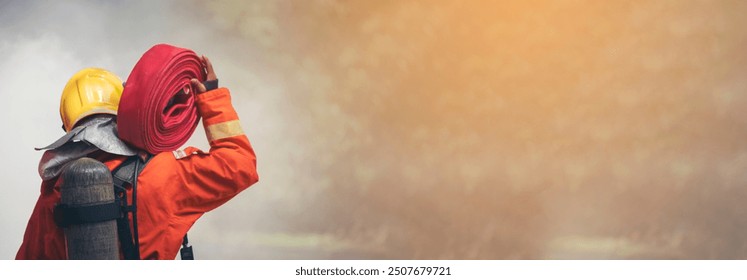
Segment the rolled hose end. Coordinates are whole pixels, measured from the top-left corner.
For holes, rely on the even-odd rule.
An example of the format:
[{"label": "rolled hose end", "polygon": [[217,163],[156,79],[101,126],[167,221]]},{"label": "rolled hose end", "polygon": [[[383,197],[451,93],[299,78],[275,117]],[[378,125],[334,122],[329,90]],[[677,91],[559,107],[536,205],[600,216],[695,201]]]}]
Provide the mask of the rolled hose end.
[{"label": "rolled hose end", "polygon": [[154,154],[177,149],[187,142],[195,130],[200,118],[196,108],[193,94],[184,95],[184,91],[195,92],[191,85],[190,80],[194,78],[204,82],[206,78],[201,60],[194,51],[166,44],[158,44],[146,51],[134,67],[125,84],[118,111],[118,129],[119,135],[125,142]]}]

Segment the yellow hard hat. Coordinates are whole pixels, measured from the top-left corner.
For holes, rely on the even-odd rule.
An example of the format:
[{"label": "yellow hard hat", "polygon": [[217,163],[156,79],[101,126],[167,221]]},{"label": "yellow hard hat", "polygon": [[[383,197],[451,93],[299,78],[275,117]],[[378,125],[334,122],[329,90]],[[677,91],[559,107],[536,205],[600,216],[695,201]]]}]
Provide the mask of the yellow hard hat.
[{"label": "yellow hard hat", "polygon": [[62,93],[60,105],[60,113],[65,131],[69,131],[75,126],[77,122],[86,117],[95,114],[109,114],[116,115],[120,99],[123,91],[123,87],[121,79],[112,73],[106,70],[97,68],[86,68],[76,73],[67,83]]}]

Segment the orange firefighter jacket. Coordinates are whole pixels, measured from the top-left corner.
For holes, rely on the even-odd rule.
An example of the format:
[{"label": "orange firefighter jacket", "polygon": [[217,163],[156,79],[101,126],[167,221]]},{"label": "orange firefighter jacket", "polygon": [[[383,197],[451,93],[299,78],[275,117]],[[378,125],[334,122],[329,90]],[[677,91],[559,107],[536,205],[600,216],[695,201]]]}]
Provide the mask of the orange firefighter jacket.
[{"label": "orange firefighter jacket", "polygon": [[[256,166],[256,157],[250,142],[241,129],[237,114],[231,104],[229,91],[225,88],[220,88],[196,96],[197,109],[202,117],[204,126],[210,145],[210,152],[203,152],[196,148],[192,147],[172,152],[163,152],[154,156],[138,176],[137,209],[141,259],[175,259],[183,237],[190,228],[204,213],[216,208],[258,181]],[[60,201],[60,182],[57,178],[42,182],[41,193],[27,226],[22,245],[16,255],[16,259],[66,259],[65,237],[62,229],[55,224],[53,217],[54,206]],[[124,161],[125,157],[102,153],[95,157],[112,170]],[[132,196],[130,187],[127,195]]]}]

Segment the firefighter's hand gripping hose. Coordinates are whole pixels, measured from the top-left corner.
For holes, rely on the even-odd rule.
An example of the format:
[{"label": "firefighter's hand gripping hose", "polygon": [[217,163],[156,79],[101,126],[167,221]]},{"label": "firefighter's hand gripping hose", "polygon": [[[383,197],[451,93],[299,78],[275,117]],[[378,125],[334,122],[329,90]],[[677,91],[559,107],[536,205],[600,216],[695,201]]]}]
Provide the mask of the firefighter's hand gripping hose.
[{"label": "firefighter's hand gripping hose", "polygon": [[206,77],[201,60],[193,51],[165,44],[160,44],[154,46],[146,52],[136,64],[125,84],[118,111],[118,132],[121,139],[152,154],[156,154],[160,152],[176,150],[188,140],[195,130],[200,118],[195,105],[194,96],[195,89],[190,80],[194,79],[205,81]]}]

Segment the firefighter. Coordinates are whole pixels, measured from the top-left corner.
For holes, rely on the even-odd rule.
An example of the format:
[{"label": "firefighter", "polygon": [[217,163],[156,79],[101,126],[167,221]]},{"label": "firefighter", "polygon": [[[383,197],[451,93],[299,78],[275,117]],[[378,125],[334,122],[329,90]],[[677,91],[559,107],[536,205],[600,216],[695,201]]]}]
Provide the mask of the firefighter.
[{"label": "firefighter", "polygon": [[[247,137],[240,127],[237,114],[231,103],[229,89],[217,87],[217,78],[209,60],[203,56],[201,60],[208,76],[205,83],[192,79],[192,84],[195,89],[195,102],[203,123],[210,146],[209,152],[204,152],[194,147],[188,147],[182,150],[149,155],[125,144],[116,136],[116,113],[123,88],[121,79],[104,69],[89,68],[76,73],[68,82],[62,94],[60,112],[66,135],[46,148],[39,165],[39,172],[42,179],[41,192],[30,218],[16,259],[66,259],[65,237],[61,228],[56,225],[54,218],[54,207],[60,200],[60,174],[65,164],[84,156],[98,159],[112,171],[132,156],[149,159],[136,180],[137,190],[136,197],[137,205],[135,234],[139,248],[139,259],[175,259],[187,231],[204,213],[216,208],[258,181],[255,153]],[[128,184],[127,195],[132,197],[132,188]]]}]

